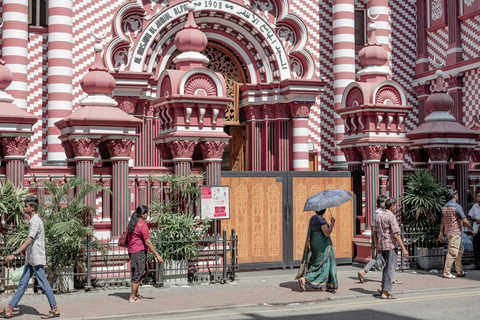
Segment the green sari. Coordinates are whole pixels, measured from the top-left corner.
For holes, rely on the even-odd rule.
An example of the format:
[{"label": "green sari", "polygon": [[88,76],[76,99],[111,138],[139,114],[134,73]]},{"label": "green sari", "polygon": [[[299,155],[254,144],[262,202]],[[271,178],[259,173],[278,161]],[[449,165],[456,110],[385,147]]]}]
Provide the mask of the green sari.
[{"label": "green sari", "polygon": [[[295,279],[305,277],[306,281],[312,288],[317,289],[327,288],[328,289],[338,289],[338,284],[335,259],[333,245],[331,239],[322,232],[311,232],[311,223],[312,217],[309,222],[308,234],[306,239],[302,263]],[[312,253],[309,262],[308,259],[308,253]]]}]

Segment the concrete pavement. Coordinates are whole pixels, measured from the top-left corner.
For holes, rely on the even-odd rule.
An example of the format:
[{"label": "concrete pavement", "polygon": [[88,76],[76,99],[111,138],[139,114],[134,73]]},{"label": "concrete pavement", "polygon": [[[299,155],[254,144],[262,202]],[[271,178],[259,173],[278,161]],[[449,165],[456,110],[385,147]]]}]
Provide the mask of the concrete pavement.
[{"label": "concrete pavement", "polygon": [[[196,310],[229,308],[234,306],[273,305],[342,299],[353,299],[361,297],[379,295],[376,290],[380,286],[381,272],[371,272],[367,274],[365,284],[360,283],[357,278],[357,273],[360,269],[353,266],[339,266],[337,270],[339,282],[339,288],[336,293],[320,292],[309,289],[302,293],[298,287],[298,282],[294,280],[297,270],[270,270],[238,272],[236,280],[225,284],[195,284],[187,286],[173,286],[160,288],[148,287],[141,287],[140,292],[144,297],[144,301],[140,303],[128,303],[129,288],[95,289],[88,292],[80,291],[56,296],[62,319],[111,319],[121,316],[162,315],[181,312],[192,312]],[[467,277],[454,279],[445,279],[441,277],[442,269],[437,269],[439,273],[431,273],[427,271],[407,271],[403,273],[396,273],[396,278],[402,281],[402,284],[394,285],[393,293],[401,299],[403,293],[469,288],[480,288],[480,271],[468,271]],[[49,309],[47,298],[43,295],[25,295],[14,313],[22,319],[37,319]],[[13,295],[1,295],[0,302],[1,307],[6,306]]]}]

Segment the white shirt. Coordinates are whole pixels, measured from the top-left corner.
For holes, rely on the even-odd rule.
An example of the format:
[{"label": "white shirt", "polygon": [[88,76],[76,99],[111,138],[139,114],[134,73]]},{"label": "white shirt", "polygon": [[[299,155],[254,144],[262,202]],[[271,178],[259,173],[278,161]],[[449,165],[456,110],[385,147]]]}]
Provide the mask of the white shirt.
[{"label": "white shirt", "polygon": [[[478,202],[474,204],[468,214],[468,216],[472,218],[473,219],[480,219],[480,207],[478,203]],[[473,226],[475,233],[479,233],[478,232],[480,225],[475,221],[473,224]]]}]

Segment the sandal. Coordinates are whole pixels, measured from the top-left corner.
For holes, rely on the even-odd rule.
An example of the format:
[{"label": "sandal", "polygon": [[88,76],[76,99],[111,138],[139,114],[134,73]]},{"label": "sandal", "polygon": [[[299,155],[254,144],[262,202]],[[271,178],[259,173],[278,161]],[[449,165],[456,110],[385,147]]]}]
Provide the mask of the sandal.
[{"label": "sandal", "polygon": [[41,319],[48,319],[53,318],[60,317],[60,312],[56,313],[55,311],[51,310],[50,310],[48,314],[41,317]]},{"label": "sandal", "polygon": [[298,281],[301,291],[305,291],[305,279],[306,278],[302,277],[298,279]]},{"label": "sandal", "polygon": [[135,303],[142,302],[142,300],[138,297],[134,297],[136,298],[132,301],[133,300],[129,300],[130,303]]},{"label": "sandal", "polygon": [[380,292],[378,293],[383,294],[383,291],[381,287],[379,287],[378,289],[377,287],[377,292]]},{"label": "sandal", "polygon": [[458,277],[463,277],[467,275],[467,272],[463,271],[462,272],[462,273],[455,275]]},{"label": "sandal", "polygon": [[393,294],[388,294],[388,296],[383,296],[379,297],[382,299],[386,299],[388,300],[393,299],[397,299],[397,296],[391,295]]},{"label": "sandal", "polygon": [[447,275],[449,276],[443,275],[443,278],[451,279],[455,279],[456,277],[452,274]]},{"label": "sandal", "polygon": [[336,290],[332,288],[328,288],[327,287],[326,292],[335,293],[336,293]]},{"label": "sandal", "polygon": [[393,284],[401,284],[403,283],[399,280],[395,279],[393,282]]},{"label": "sandal", "polygon": [[0,317],[6,318],[10,318],[14,316],[12,315],[8,315],[6,314],[6,310],[4,307],[4,310],[3,308],[1,312],[0,310]]},{"label": "sandal", "polygon": [[361,272],[358,272],[357,274],[358,278],[361,283],[364,283],[364,278],[361,274]]}]

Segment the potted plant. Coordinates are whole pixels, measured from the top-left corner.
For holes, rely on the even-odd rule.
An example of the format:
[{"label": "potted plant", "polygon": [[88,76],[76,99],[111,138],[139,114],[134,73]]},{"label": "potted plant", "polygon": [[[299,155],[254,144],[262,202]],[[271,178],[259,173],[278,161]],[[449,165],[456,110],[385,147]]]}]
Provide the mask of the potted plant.
[{"label": "potted plant", "polygon": [[[162,176],[151,175],[150,179],[161,183],[164,187],[158,192],[163,192],[165,201],[155,201],[150,204],[151,218],[150,222],[157,227],[151,231],[151,241],[157,248],[165,260],[164,271],[165,282],[187,283],[188,261],[196,258],[199,254],[197,243],[206,233],[211,225],[209,220],[200,220],[196,213],[197,203],[200,191],[199,182],[204,179],[204,175],[192,175],[187,176],[167,174]],[[161,234],[162,244],[161,248],[158,248],[158,237],[159,231]],[[149,255],[149,261],[154,261],[153,256]]]},{"label": "potted plant", "polygon": [[443,244],[438,241],[438,235],[441,222],[441,214],[442,208],[446,201],[445,196],[446,188],[438,181],[430,170],[424,169],[418,169],[407,175],[404,180],[404,195],[402,199],[402,218],[406,233],[419,233],[413,235],[412,239],[415,244],[415,250],[417,258],[417,262],[420,268],[427,269],[443,263]]}]

